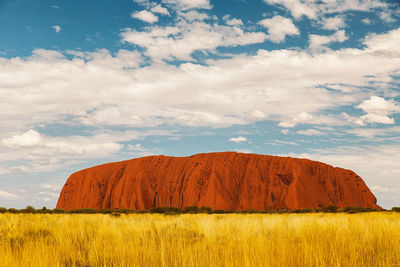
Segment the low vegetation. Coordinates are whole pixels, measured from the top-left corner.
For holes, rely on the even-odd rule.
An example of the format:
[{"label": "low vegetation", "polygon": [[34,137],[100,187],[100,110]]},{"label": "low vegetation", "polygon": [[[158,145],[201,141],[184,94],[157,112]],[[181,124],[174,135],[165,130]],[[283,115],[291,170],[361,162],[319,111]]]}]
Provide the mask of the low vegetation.
[{"label": "low vegetation", "polygon": [[[182,209],[173,207],[155,207],[148,210],[113,209],[89,209],[89,208],[67,211],[60,209],[47,209],[45,206],[41,209],[36,209],[32,206],[28,206],[24,209],[16,209],[12,208],[8,209],[0,207],[0,213],[12,213],[16,214],[23,213],[34,213],[57,214],[63,213],[72,214],[109,214],[114,213],[133,214],[131,213],[137,214],[154,213],[170,215],[183,214],[196,214],[200,213],[213,214],[228,214],[237,213],[241,214],[256,213],[262,214],[289,213],[324,213],[345,212],[350,213],[369,212],[378,211],[372,208],[354,207],[347,207],[340,209],[335,206],[331,205],[326,207],[322,207],[317,209],[305,209],[291,210],[283,209],[264,211],[251,209],[251,210],[234,211],[217,209],[218,210],[213,210],[209,207],[204,207],[190,206]],[[393,207],[391,211],[400,211],[399,207]]]},{"label": "low vegetation", "polygon": [[400,266],[400,213],[395,212],[345,213],[240,214],[191,214],[196,211],[187,208],[188,213],[171,215],[175,210],[170,210],[170,217],[155,212],[142,214],[126,214],[114,211],[107,214],[35,214],[31,213],[13,214],[8,212],[0,214],[0,266],[158,266],[322,266]]}]

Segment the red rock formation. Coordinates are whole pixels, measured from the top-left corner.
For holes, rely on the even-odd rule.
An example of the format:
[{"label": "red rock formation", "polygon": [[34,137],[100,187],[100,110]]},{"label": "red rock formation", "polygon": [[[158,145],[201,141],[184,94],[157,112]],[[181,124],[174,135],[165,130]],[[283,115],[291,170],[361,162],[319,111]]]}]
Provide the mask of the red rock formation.
[{"label": "red rock formation", "polygon": [[352,171],[305,159],[229,152],[199,154],[188,157],[151,156],[97,166],[74,173],[68,179],[62,190],[56,208],[67,210],[86,208],[102,209],[107,208],[124,208],[141,210],[156,207],[167,207],[208,206],[214,209],[233,210],[275,210],[279,208],[286,208],[290,210],[306,208],[314,208],[332,205],[340,207],[355,206],[374,208],[380,208],[376,204],[376,199],[361,178]]}]

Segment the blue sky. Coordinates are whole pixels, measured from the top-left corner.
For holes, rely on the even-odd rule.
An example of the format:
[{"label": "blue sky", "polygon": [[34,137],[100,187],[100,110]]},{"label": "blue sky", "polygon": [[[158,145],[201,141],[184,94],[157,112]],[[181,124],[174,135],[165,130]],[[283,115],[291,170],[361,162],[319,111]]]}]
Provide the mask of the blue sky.
[{"label": "blue sky", "polygon": [[0,206],[21,208],[29,205],[54,208],[61,188],[70,174],[83,168],[103,163],[156,154],[183,156],[210,151],[233,151],[307,158],[354,170],[361,176],[376,196],[379,204],[386,208],[400,205],[400,7],[397,1],[375,0],[228,0],[224,1],[202,0],[114,1],[64,0],[0,0]]}]

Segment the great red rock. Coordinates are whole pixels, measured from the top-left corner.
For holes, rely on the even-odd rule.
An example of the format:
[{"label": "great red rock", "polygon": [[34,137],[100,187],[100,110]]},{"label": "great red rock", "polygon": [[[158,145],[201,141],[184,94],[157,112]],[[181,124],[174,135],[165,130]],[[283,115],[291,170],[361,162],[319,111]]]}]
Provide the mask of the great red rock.
[{"label": "great red rock", "polygon": [[189,206],[207,206],[213,209],[234,210],[273,210],[285,208],[291,210],[307,208],[315,208],[333,205],[340,207],[354,206],[369,208],[380,208],[376,203],[376,199],[361,178],[353,171],[335,167],[319,162],[303,159],[231,152],[198,154],[188,157],[151,156],[102,165],[79,171],[70,176],[62,190],[56,208],[67,210],[86,208],[100,209],[109,208],[121,208],[141,210],[157,207],[172,207],[183,208]]}]

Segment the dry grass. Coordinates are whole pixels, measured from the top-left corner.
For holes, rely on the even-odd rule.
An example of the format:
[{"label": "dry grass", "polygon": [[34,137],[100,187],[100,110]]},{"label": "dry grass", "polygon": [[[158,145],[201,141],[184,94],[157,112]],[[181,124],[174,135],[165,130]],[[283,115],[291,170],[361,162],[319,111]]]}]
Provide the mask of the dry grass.
[{"label": "dry grass", "polygon": [[0,266],[163,266],[324,266],[400,266],[400,213],[366,213],[362,214],[294,214],[266,215],[262,214],[188,215],[169,216],[149,214],[123,215],[119,217],[97,214],[93,215],[71,214],[0,214]]}]

